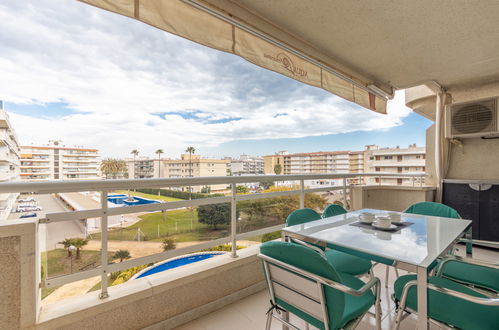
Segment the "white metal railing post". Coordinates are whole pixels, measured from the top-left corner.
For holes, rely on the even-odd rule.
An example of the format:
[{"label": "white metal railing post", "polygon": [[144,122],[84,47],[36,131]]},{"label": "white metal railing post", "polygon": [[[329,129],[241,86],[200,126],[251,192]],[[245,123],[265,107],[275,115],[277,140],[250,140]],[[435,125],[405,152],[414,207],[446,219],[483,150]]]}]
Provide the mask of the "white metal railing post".
[{"label": "white metal railing post", "polygon": [[109,297],[108,292],[108,276],[107,272],[108,260],[108,198],[108,191],[101,191],[101,224],[100,222],[101,230],[101,286],[101,292],[99,296],[100,300]]},{"label": "white metal railing post", "polygon": [[231,256],[234,258],[238,257],[237,256],[237,243],[236,239],[237,233],[237,207],[236,198],[237,188],[235,183],[231,183],[231,193],[232,191],[231,198],[231,243],[232,241]]},{"label": "white metal railing post", "polygon": [[299,204],[301,209],[305,207],[305,191],[304,193],[305,188],[304,184],[304,180],[300,180],[300,204]]},{"label": "white metal railing post", "polygon": [[345,209],[349,208],[348,207],[347,202],[346,185],[346,180],[348,179],[344,178],[343,179],[343,201]]}]

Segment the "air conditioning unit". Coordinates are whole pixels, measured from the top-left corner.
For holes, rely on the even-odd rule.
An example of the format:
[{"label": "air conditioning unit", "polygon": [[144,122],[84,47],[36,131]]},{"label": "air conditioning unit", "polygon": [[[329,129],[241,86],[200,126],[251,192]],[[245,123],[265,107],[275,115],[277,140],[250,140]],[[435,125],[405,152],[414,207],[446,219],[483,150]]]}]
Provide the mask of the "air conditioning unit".
[{"label": "air conditioning unit", "polygon": [[489,98],[491,99],[486,99],[463,103],[458,103],[447,106],[445,116],[446,129],[445,133],[447,138],[460,138],[489,137],[499,136],[499,121],[498,110],[499,98]]}]

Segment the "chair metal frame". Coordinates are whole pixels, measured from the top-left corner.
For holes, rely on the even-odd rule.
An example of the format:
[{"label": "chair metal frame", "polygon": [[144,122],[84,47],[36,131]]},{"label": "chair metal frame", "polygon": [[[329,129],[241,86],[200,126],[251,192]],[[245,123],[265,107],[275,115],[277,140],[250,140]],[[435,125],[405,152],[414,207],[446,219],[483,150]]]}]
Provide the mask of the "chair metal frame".
[{"label": "chair metal frame", "polygon": [[499,264],[477,259],[464,257],[453,255],[448,255],[441,260],[437,268],[436,272],[436,276],[446,278],[455,282],[465,285],[482,294],[487,295],[493,297],[499,296],[499,292],[490,288],[482,286],[469,282],[463,281],[449,277],[445,276],[443,273],[445,264],[451,261],[456,261],[460,262],[494,269],[499,270]]},{"label": "chair metal frame", "polygon": [[[317,284],[320,295],[320,304],[322,308],[322,316],[325,329],[329,329],[329,314],[325,304],[325,300],[323,287],[326,286],[354,296],[363,296],[367,291],[371,290],[375,296],[375,308],[376,328],[381,330],[381,312],[380,299],[381,283],[379,279],[375,277],[370,279],[366,284],[359,289],[354,289],[345,285],[328,279],[288,264],[261,253],[257,256],[262,259],[267,283],[269,289],[272,306],[277,306],[273,283],[281,284],[276,280],[271,277],[271,273],[269,265],[273,265],[286,270],[289,272],[296,274]],[[268,312],[266,326],[266,330],[270,329],[272,318],[276,319],[284,325],[296,330],[300,329],[289,322],[287,313],[286,311],[284,317],[274,313],[273,309]],[[368,312],[366,311],[363,315],[349,322],[344,329],[354,329],[360,321]],[[304,297],[309,298],[303,295]]]},{"label": "chair metal frame", "polygon": [[[477,304],[489,306],[499,306],[499,298],[495,297],[491,297],[485,298],[473,296],[460,292],[435,285],[431,283],[427,283],[428,290],[433,290],[441,293],[459,298]],[[406,283],[404,287],[397,311],[395,322],[395,330],[399,329],[402,318],[403,312],[406,311],[410,313],[418,313],[406,306],[408,293],[410,288],[417,285],[417,281],[413,280]],[[499,265],[491,265],[485,262],[467,258],[453,256],[448,260],[473,260],[473,263],[497,269],[499,269]],[[440,321],[432,319],[428,316],[429,320],[442,327],[442,326],[449,329],[454,329],[447,325],[440,322]]]}]

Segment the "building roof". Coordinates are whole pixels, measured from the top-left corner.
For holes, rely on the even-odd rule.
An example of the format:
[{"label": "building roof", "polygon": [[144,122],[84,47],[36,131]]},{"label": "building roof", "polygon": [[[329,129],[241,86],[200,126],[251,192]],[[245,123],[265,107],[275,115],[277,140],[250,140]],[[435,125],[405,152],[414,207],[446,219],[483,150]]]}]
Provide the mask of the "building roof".
[{"label": "building roof", "polygon": [[100,150],[96,149],[81,148],[73,147],[65,147],[47,146],[20,146],[20,148],[24,148],[28,149],[29,148],[47,150],[53,149],[66,150],[75,150],[86,151],[97,152]]}]

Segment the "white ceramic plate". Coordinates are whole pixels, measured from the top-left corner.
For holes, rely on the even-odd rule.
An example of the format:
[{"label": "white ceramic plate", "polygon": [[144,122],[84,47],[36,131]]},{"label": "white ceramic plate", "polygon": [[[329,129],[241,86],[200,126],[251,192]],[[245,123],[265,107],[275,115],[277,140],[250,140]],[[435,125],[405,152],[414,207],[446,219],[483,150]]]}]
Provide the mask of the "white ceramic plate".
[{"label": "white ceramic plate", "polygon": [[392,230],[397,228],[397,226],[393,224],[392,224],[388,227],[382,227],[377,224],[378,223],[372,223],[372,226],[378,229],[383,230]]}]

